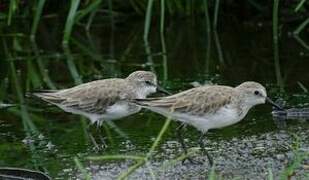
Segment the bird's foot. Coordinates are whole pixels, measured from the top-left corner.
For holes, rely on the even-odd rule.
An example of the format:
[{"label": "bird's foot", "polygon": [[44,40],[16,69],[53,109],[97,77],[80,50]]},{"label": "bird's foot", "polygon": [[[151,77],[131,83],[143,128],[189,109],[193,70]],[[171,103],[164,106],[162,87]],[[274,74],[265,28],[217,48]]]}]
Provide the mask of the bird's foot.
[{"label": "bird's foot", "polygon": [[202,153],[202,156],[206,155],[210,168],[211,167],[214,165],[214,161],[212,157],[212,155],[211,157],[209,153],[205,148],[205,147],[201,149]]},{"label": "bird's foot", "polygon": [[98,153],[98,152],[102,152],[107,146],[107,145],[104,138],[101,136],[99,136],[99,141],[100,139],[99,144],[96,140],[95,137],[91,134],[89,134],[89,137],[94,147],[93,146],[94,151]]},{"label": "bird's foot", "polygon": [[188,163],[190,165],[202,165],[205,163],[199,160],[196,160],[191,157],[189,157],[187,158],[183,160],[182,159],[182,163],[183,165]]}]

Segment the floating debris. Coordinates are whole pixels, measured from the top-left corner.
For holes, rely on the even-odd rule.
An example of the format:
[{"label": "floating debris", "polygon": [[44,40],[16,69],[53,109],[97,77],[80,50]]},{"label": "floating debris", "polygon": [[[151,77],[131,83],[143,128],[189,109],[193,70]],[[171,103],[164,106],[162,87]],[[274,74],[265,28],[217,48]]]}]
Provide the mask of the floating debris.
[{"label": "floating debris", "polygon": [[34,143],[32,142],[36,141],[28,137],[25,137],[22,141],[22,143],[26,144],[24,145],[30,145]]},{"label": "floating debris", "polygon": [[47,149],[50,150],[54,149],[55,145],[51,143],[53,142],[49,141],[46,145]]},{"label": "floating debris", "polygon": [[283,116],[287,119],[309,119],[309,108],[289,108],[291,109],[287,109],[284,111],[280,110],[276,110],[272,112],[273,116],[281,116],[279,117]]},{"label": "floating debris", "polygon": [[16,104],[8,104],[0,102],[0,109],[3,109],[11,107],[16,106]]},{"label": "floating debris", "polygon": [[284,108],[284,110],[281,110],[275,107],[273,109],[272,114],[274,118],[278,120],[291,119],[309,119],[309,109],[308,107],[300,108],[292,108],[286,109],[285,106],[286,103],[280,99],[275,102],[280,106]]}]

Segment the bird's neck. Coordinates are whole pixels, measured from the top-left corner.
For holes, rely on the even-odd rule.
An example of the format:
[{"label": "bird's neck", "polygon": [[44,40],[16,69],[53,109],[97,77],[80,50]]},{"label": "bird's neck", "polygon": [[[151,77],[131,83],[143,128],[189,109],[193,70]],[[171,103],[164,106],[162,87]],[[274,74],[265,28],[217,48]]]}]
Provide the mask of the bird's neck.
[{"label": "bird's neck", "polygon": [[252,104],[245,101],[245,99],[241,98],[239,99],[241,99],[239,103],[240,104],[239,109],[239,115],[242,117],[244,117],[248,112],[251,108],[255,106],[255,104]]},{"label": "bird's neck", "polygon": [[144,99],[145,98],[149,95],[156,92],[156,88],[154,87],[142,87],[144,88],[140,88],[136,90],[136,91],[138,98]]}]

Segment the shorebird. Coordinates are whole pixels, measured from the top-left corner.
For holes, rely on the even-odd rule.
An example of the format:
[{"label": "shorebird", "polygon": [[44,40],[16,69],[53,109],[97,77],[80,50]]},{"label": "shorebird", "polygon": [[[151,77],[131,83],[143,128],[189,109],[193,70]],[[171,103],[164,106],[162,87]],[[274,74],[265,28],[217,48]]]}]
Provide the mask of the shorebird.
[{"label": "shorebird", "polygon": [[126,78],[122,79],[120,78],[113,78],[93,81],[75,86],[71,88],[59,90],[50,90],[33,93],[33,95],[38,97],[43,100],[57,106],[67,112],[82,115],[90,119],[91,123],[96,123],[99,127],[104,120],[112,120],[121,118],[138,112],[141,108],[129,102],[129,100],[143,98],[158,91],[168,94],[168,92],[161,88],[157,83],[157,78],[154,73],[147,71],[135,71]]},{"label": "shorebird", "polygon": [[[156,98],[138,99],[134,100],[135,103],[140,106],[175,120],[182,122],[182,124],[176,131],[182,130],[183,124],[188,124],[193,126],[199,130],[202,134],[199,141],[202,149],[206,154],[211,165],[213,163],[212,159],[204,148],[203,140],[204,136],[209,129],[213,129],[222,128],[236,123],[242,120],[252,107],[259,104],[263,104],[267,101],[279,109],[283,109],[281,107],[274,103],[271,99],[267,97],[266,89],[260,84],[256,82],[244,82],[236,87],[232,87],[219,85],[207,85],[194,88],[169,96]],[[185,152],[187,152],[183,141],[180,137],[180,142]],[[177,134],[181,136],[181,133]]]}]

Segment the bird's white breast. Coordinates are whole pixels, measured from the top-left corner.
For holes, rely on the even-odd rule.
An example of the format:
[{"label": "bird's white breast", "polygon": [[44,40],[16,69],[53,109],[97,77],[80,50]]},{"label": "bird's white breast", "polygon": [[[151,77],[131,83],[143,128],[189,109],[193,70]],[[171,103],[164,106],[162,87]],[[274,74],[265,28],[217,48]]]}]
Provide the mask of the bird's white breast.
[{"label": "bird's white breast", "polygon": [[103,119],[107,119],[109,120],[116,119],[127,116],[134,113],[138,112],[141,108],[140,108],[136,106],[129,105],[129,103],[125,102],[118,102],[113,105],[107,108],[106,112],[103,116]]},{"label": "bird's white breast", "polygon": [[183,113],[175,112],[171,113],[162,109],[158,108],[152,108],[150,109],[161,114],[167,117],[171,117],[173,119],[186,123],[190,124],[198,129],[203,132],[207,132],[209,129],[213,129],[220,128],[234,124],[238,122],[242,119],[244,115],[240,115],[236,108],[231,108],[230,106],[226,106],[221,108],[214,113],[207,113],[203,115],[193,115],[188,112],[189,113]]},{"label": "bird's white breast", "polygon": [[211,129],[215,129],[225,127],[236,123],[240,121],[243,117],[239,115],[237,109],[231,108],[227,106],[228,107],[223,107],[219,109],[216,113],[206,114],[205,115],[201,117],[197,117],[196,119],[192,118],[191,122],[193,126],[194,126],[202,131],[206,132],[207,130]]},{"label": "bird's white breast", "polygon": [[58,105],[60,108],[67,112],[70,112],[74,114],[79,114],[88,117],[93,124],[96,123],[99,125],[101,125],[104,120],[112,120],[121,118],[138,112],[141,108],[123,101],[120,101],[109,107],[105,110],[107,111],[103,114],[92,113],[88,113],[84,111],[63,107],[65,106]]},{"label": "bird's white breast", "polygon": [[141,88],[137,89],[136,94],[137,92],[137,98],[138,98],[142,99],[147,97],[148,95],[156,92],[156,87],[151,86],[149,87],[146,86],[146,87]]}]

